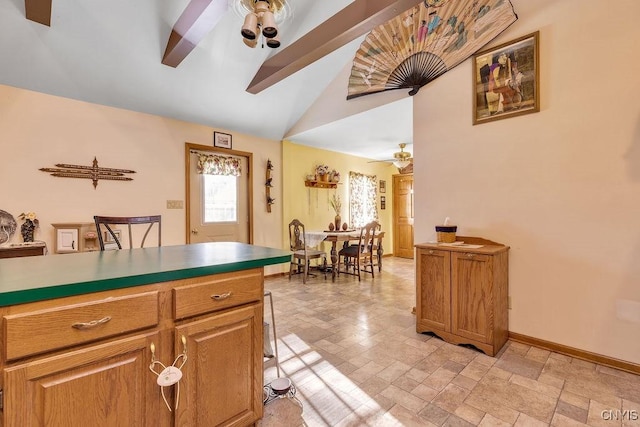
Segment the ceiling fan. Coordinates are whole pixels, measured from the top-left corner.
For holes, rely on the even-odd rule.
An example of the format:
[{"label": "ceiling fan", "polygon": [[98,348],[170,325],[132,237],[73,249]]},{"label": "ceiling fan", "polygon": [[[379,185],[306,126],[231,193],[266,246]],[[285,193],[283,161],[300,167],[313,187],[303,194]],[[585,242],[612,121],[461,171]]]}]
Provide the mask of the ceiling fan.
[{"label": "ceiling fan", "polygon": [[393,159],[375,160],[370,162],[392,162],[397,168],[401,169],[406,167],[413,161],[411,153],[403,151],[407,144],[405,143],[399,143],[400,151],[393,154]]}]

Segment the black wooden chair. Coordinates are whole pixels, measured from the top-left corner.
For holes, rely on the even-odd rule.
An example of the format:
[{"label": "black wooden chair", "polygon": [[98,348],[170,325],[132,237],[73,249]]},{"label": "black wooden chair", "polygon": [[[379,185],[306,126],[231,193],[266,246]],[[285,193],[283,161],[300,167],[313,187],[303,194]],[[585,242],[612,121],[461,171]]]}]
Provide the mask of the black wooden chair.
[{"label": "black wooden chair", "polygon": [[[161,215],[155,215],[153,216],[123,217],[93,216],[96,226],[99,245],[101,251],[115,249],[122,249],[123,238],[121,234],[121,230],[113,227],[117,225],[127,225],[129,249],[133,249],[134,237],[139,237],[144,229],[144,233],[141,238],[140,248],[143,248],[146,240],[152,228],[157,224],[157,246],[161,246]],[[136,229],[136,233],[132,233],[132,225]]]}]

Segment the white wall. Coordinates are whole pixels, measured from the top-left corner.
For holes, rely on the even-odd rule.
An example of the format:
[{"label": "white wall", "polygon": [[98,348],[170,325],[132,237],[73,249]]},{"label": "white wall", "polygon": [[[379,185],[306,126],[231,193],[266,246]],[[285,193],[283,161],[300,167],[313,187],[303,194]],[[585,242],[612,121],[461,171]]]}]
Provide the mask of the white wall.
[{"label": "white wall", "polygon": [[[121,216],[162,214],[163,245],[185,244],[185,210],[167,210],[166,200],[185,200],[185,171],[184,148],[186,142],[212,146],[214,128],[166,118],[88,103],[0,85],[0,160],[0,208],[17,217],[21,212],[35,211],[41,223],[34,239],[46,241],[52,253],[54,229],[50,224],[61,222],[91,222],[95,214]],[[254,244],[282,248],[282,210],[275,208],[271,214],[266,212],[264,181],[267,158],[278,159],[283,155],[280,142],[222,130],[233,135],[233,149],[252,152],[255,170],[253,175],[254,197]],[[132,182],[100,180],[95,190],[90,180],[52,177],[38,168],[55,167],[56,163],[91,165],[96,156],[99,166],[135,170]],[[273,195],[280,200],[281,188],[281,165],[277,165],[274,175]],[[280,266],[267,267],[266,274],[282,271]],[[11,242],[21,242],[18,230]]]},{"label": "white wall", "polygon": [[414,100],[414,142],[416,209],[415,242],[434,239],[434,226],[449,215],[459,226],[458,234],[484,237],[510,245],[510,293],[513,305],[509,319],[510,331],[640,364],[640,174],[640,59],[638,55],[640,3],[636,0],[618,0],[604,4],[596,0],[512,0],[520,19],[491,44],[496,45],[535,31],[540,30],[541,112],[472,126],[472,76],[470,59],[422,89]]}]

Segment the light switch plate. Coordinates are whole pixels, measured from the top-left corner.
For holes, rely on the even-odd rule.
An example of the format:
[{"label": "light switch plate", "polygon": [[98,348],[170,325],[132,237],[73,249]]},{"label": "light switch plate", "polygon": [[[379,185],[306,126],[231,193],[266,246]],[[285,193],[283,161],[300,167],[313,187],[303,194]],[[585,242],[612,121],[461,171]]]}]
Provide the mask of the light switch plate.
[{"label": "light switch plate", "polygon": [[183,201],[181,200],[167,200],[166,205],[167,209],[183,209]]}]

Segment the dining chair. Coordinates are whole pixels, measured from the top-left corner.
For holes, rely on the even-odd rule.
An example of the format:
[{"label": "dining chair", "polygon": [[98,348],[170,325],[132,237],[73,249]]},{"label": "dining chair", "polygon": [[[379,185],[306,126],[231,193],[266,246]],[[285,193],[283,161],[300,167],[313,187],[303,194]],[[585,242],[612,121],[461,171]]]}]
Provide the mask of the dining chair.
[{"label": "dining chair", "polygon": [[[380,224],[376,221],[372,221],[364,226],[360,232],[358,243],[345,247],[338,252],[338,276],[342,273],[356,275],[359,281],[361,280],[361,272],[371,273],[374,278],[374,262],[373,258],[375,253],[373,249],[376,237],[376,233],[380,228]],[[345,265],[342,271],[339,265]],[[351,267],[352,271],[348,271]]]},{"label": "dining chair", "polygon": [[374,266],[378,266],[378,271],[381,272],[382,268],[382,257],[384,250],[383,251],[382,241],[385,234],[384,230],[376,234],[374,243],[372,247],[372,254],[374,257]]},{"label": "dining chair", "polygon": [[311,259],[319,259],[323,261],[323,269],[326,280],[326,254],[324,251],[310,248],[306,246],[305,228],[304,224],[295,218],[289,225],[290,250],[293,252],[290,266],[289,281],[294,273],[294,268],[299,273],[303,273],[303,284],[305,284],[309,275],[310,263]]},{"label": "dining chair", "polygon": [[[123,240],[120,231],[112,226],[119,225],[127,225],[128,235],[129,249],[133,249],[134,235],[137,239],[144,229],[144,233],[141,238],[140,248],[143,248],[146,240],[152,228],[157,224],[157,246],[161,246],[161,215],[156,215],[152,216],[120,217],[98,216],[94,216],[94,220],[96,227],[99,246],[101,251],[113,249],[122,249],[122,244]],[[136,233],[132,233],[132,225],[136,229]]]}]

